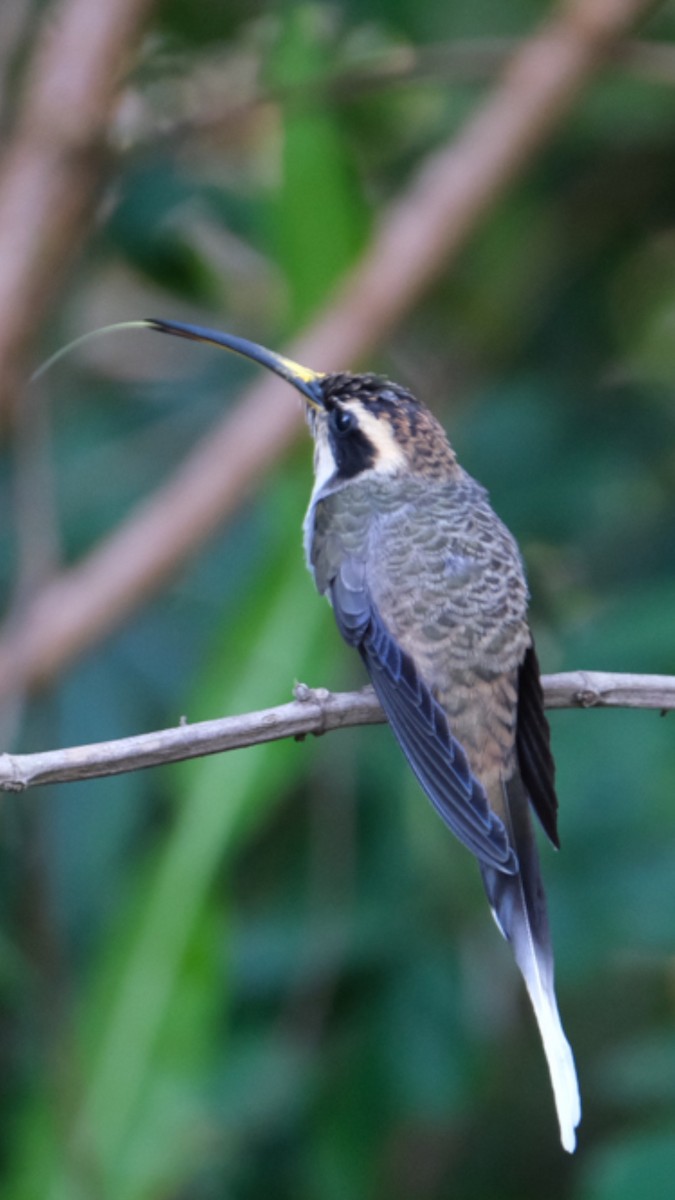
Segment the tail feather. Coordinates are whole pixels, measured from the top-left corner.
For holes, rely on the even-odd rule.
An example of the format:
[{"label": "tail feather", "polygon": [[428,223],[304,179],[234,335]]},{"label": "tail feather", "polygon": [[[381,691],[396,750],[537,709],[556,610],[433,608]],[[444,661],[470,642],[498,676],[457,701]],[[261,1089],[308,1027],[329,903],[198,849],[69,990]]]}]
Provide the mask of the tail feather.
[{"label": "tail feather", "polygon": [[581,1111],[577,1077],[572,1051],[563,1030],[555,997],[553,962],[545,899],[534,836],[529,815],[529,804],[521,781],[516,775],[503,786],[503,798],[507,827],[520,864],[520,871],[513,876],[481,865],[481,874],[494,915],[501,932],[511,945],[534,1009],[548,1065],[559,1121],[562,1145],[571,1154],[577,1145],[575,1130],[580,1121]]}]

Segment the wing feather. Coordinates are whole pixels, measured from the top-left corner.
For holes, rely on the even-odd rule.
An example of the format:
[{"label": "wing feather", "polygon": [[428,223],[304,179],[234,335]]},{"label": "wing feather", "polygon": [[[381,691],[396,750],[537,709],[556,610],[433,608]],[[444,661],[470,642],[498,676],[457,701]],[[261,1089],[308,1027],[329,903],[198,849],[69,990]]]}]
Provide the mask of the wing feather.
[{"label": "wing feather", "polygon": [[519,764],[522,778],[534,809],[546,834],[557,848],[560,844],[557,829],[558,802],[555,789],[555,764],[550,748],[550,734],[548,722],[545,715],[538,660],[532,644],[526,652],[519,675],[518,717],[516,741]]},{"label": "wing feather", "polygon": [[362,563],[352,558],[342,564],[329,589],[337,622],[344,639],[358,648],[379,699],[402,749],[419,782],[444,822],[484,865],[509,874],[517,872],[518,863],[502,821],[490,808],[484,789],[473,775],[461,744],[453,737],[445,713],[419,674],[411,657],[400,647],[383,622],[369,592]]}]

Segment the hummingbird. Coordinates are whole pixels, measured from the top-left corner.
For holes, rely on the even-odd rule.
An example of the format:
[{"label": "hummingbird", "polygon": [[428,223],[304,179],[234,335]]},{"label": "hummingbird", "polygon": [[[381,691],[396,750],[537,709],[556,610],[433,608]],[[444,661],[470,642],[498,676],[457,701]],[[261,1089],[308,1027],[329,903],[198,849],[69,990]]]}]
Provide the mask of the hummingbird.
[{"label": "hummingbird", "polygon": [[375,374],[320,373],[245,339],[195,325],[152,319],[142,323],[158,331],[227,348],[275,372],[301,393],[314,443],[314,484],[304,525],[305,556],[319,592],[330,600],[340,634],[359,654],[405,758],[442,821],[475,856],[496,924],[511,947],[532,1003],[548,1065],[564,1150],[575,1151],[580,1099],[573,1054],[561,1024],[554,987],[554,968],[545,897],[530,810],[534,811],[552,844],[559,847],[554,769],[536,654],[527,618],[528,590],[517,542],[492,509],[486,490],[461,467],[438,419],[408,389]]}]

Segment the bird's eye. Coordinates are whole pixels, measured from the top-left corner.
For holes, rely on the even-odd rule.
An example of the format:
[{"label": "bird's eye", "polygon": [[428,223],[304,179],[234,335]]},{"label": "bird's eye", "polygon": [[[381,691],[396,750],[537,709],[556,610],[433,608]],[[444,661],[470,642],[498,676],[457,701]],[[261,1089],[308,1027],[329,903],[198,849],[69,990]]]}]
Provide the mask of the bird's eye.
[{"label": "bird's eye", "polygon": [[353,414],[347,410],[336,407],[333,414],[333,426],[337,433],[343,435],[347,433],[352,429],[354,422]]}]

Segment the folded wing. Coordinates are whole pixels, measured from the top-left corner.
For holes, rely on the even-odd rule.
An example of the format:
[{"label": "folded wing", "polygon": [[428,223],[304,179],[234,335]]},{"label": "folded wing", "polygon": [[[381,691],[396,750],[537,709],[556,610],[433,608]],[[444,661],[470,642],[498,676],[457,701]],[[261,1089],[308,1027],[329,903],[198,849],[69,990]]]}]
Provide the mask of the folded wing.
[{"label": "folded wing", "polygon": [[379,699],[413,772],[444,822],[484,865],[509,874],[517,872],[518,864],[502,821],[490,808],[484,789],[471,772],[466,755],[460,744],[453,736],[445,713],[419,674],[411,657],[401,649],[386,627],[372,599],[366,581],[364,564],[355,558],[346,558],[330,586],[330,594],[338,625],[345,640],[359,650]]}]

